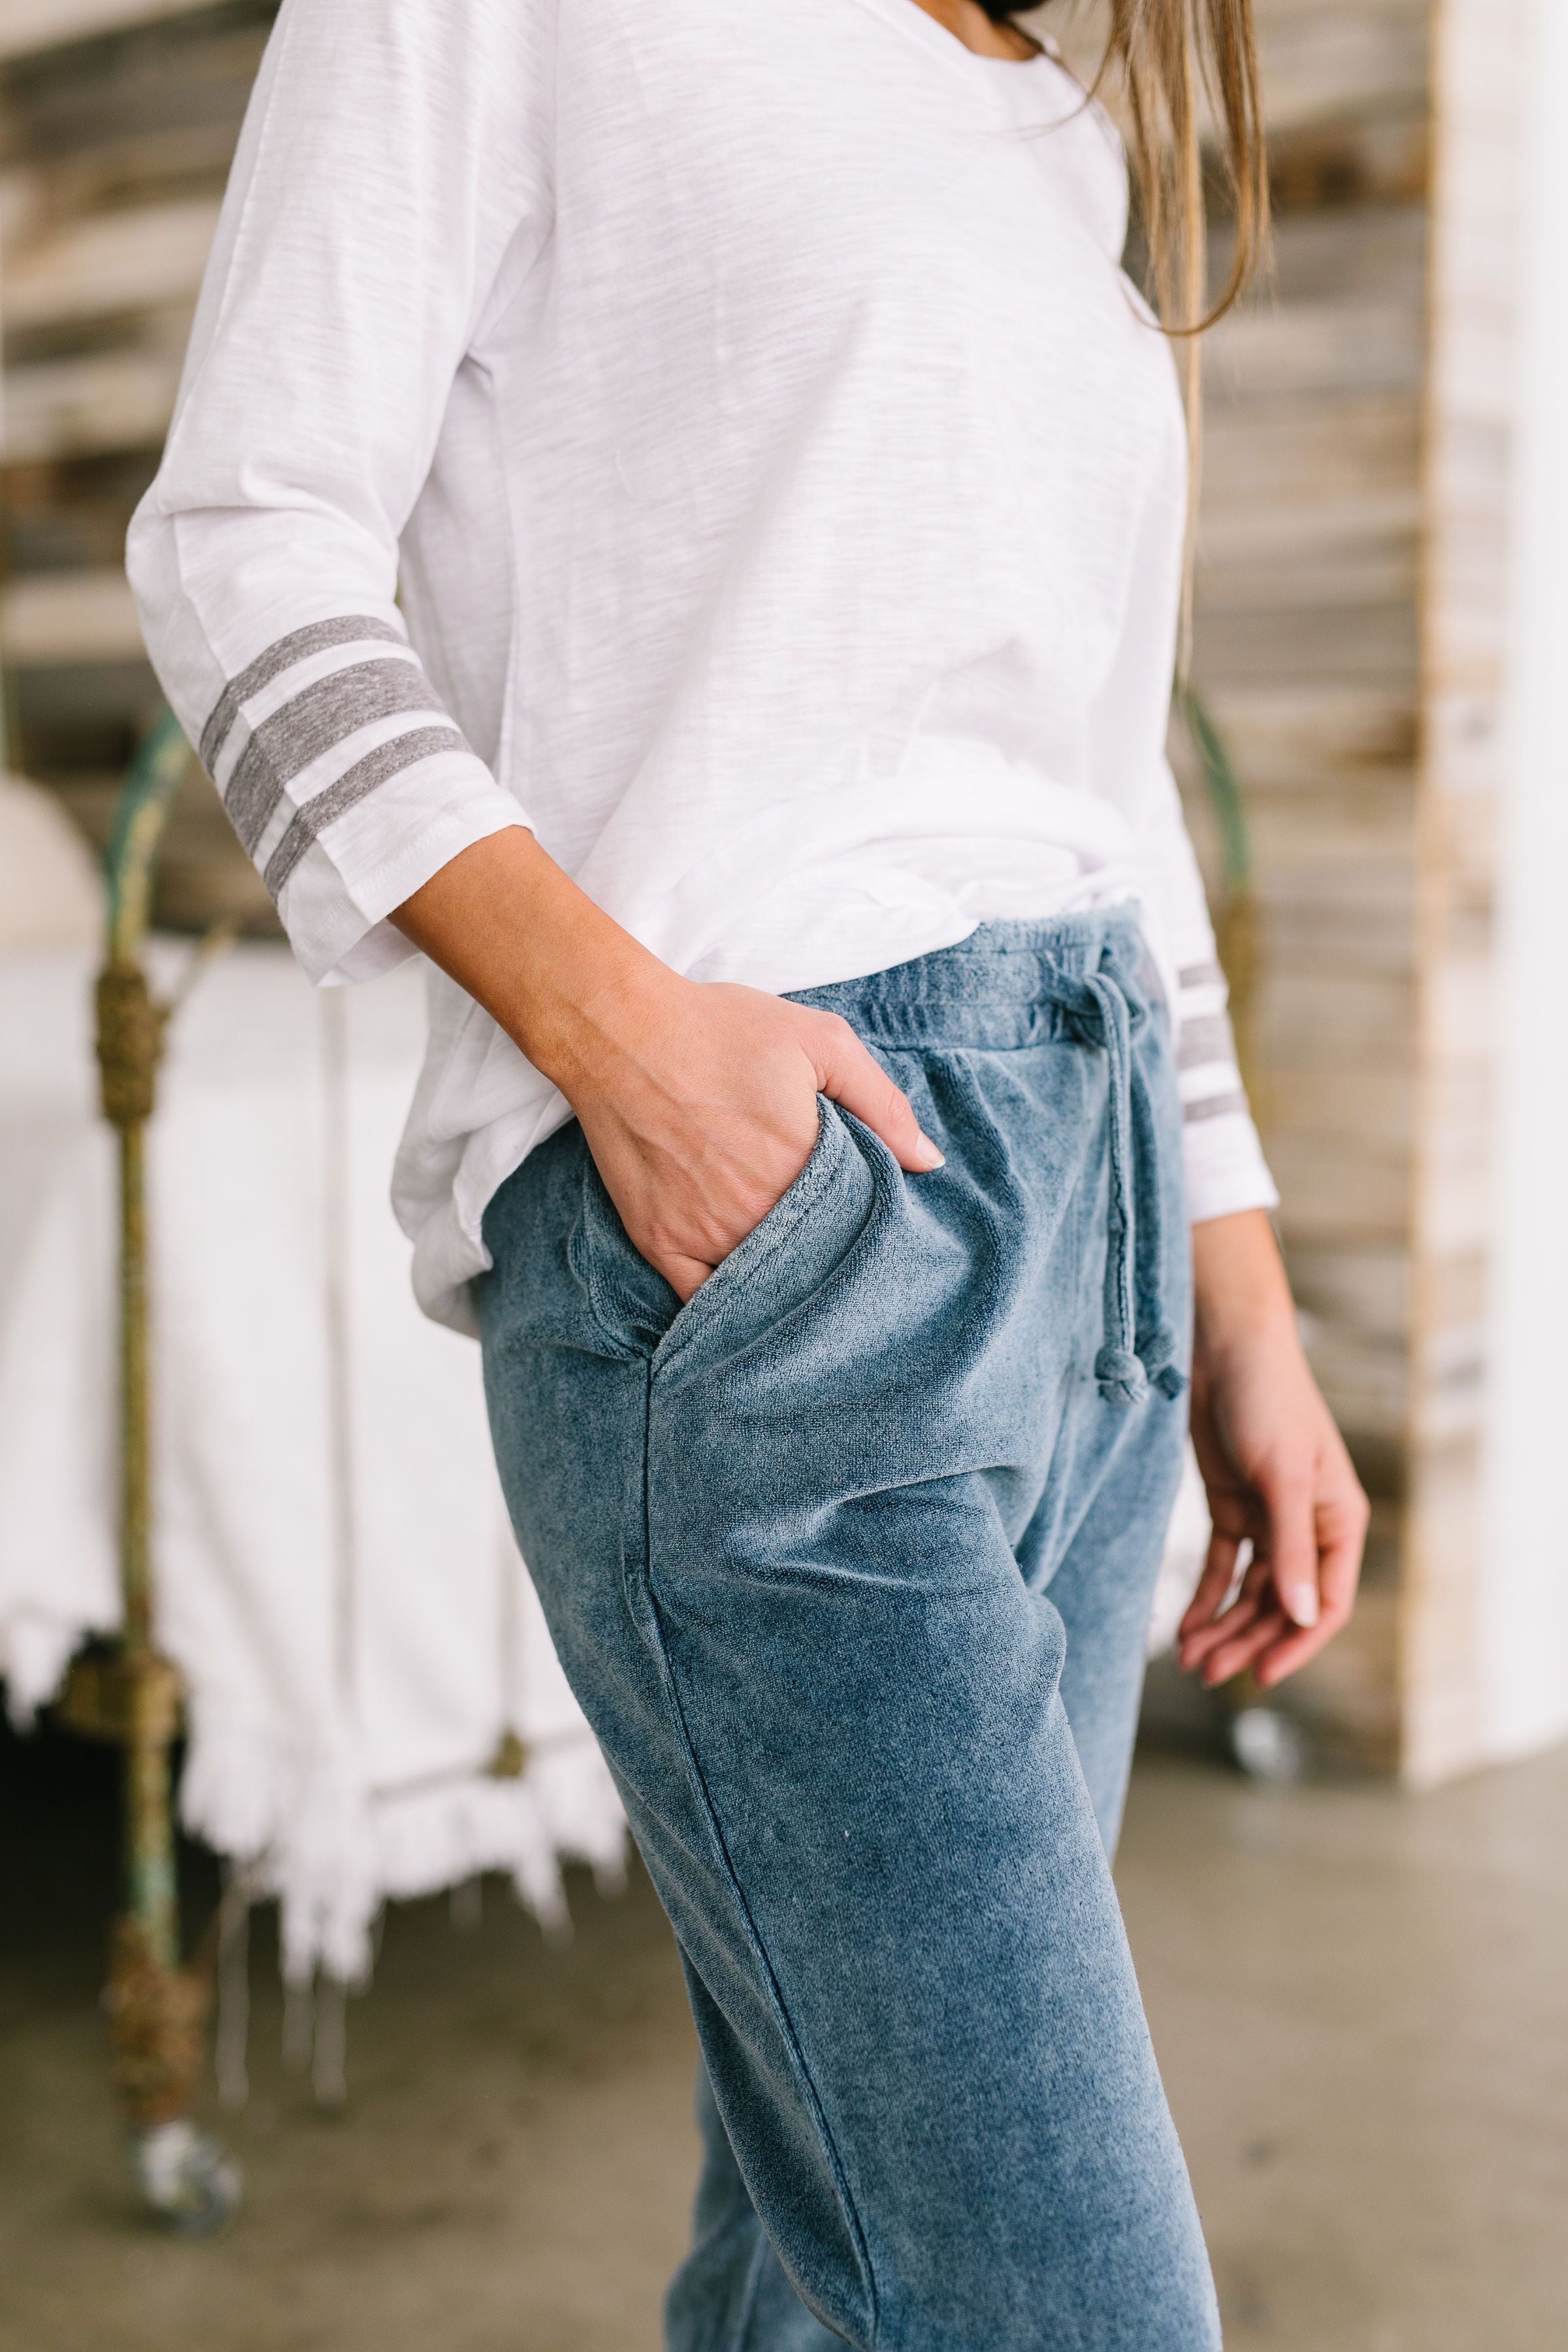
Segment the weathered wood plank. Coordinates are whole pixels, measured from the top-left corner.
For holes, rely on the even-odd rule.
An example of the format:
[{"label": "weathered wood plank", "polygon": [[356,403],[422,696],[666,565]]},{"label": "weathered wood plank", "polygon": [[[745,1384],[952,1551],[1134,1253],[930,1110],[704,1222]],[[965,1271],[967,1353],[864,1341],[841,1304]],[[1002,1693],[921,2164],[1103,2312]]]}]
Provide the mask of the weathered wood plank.
[{"label": "weathered wood plank", "polygon": [[1277,1076],[1268,1094],[1268,1121],[1270,1141],[1287,1135],[1333,1143],[1350,1162],[1363,1167],[1394,1160],[1402,1168],[1407,1167],[1415,1133],[1416,1106],[1412,1075],[1342,1066],[1335,1069],[1299,1070]]},{"label": "weathered wood plank", "polygon": [[1423,201],[1429,184],[1431,169],[1430,121],[1425,110],[1413,99],[1408,109],[1349,122],[1337,115],[1285,127],[1276,124],[1269,136],[1270,179],[1276,224],[1283,226],[1296,217],[1328,208],[1358,207]]},{"label": "weathered wood plank", "polygon": [[1384,294],[1249,305],[1217,323],[1205,341],[1205,382],[1217,430],[1233,404],[1248,396],[1419,389],[1425,379],[1426,350],[1424,304],[1407,289],[1405,301],[1395,305]]},{"label": "weathered wood plank", "polygon": [[1266,967],[1258,1013],[1268,1066],[1283,1085],[1294,1071],[1335,1071],[1348,1065],[1383,1071],[1396,1078],[1409,1068],[1414,1047],[1416,1012],[1414,985],[1398,974],[1346,973],[1321,968],[1316,973],[1292,971],[1288,988],[1280,985],[1276,970]]},{"label": "weathered wood plank", "polygon": [[1274,237],[1274,267],[1269,280],[1255,300],[1278,299],[1281,304],[1385,299],[1404,308],[1422,303],[1430,238],[1429,213],[1425,203],[1329,208],[1314,214],[1291,215],[1277,224]]},{"label": "weathered wood plank", "polygon": [[13,331],[105,316],[132,313],[194,300],[205,264],[219,212],[216,199],[197,197],[90,216],[68,223],[20,246],[6,257],[4,296],[5,324]]},{"label": "weathered wood plank", "polygon": [[0,411],[0,461],[11,464],[160,446],[173,414],[181,365],[180,352],[132,349],[9,370],[5,376]]},{"label": "weathered wood plank", "polygon": [[1363,1346],[1396,1350],[1403,1365],[1410,1306],[1410,1270],[1406,1252],[1398,1248],[1299,1247],[1292,1256],[1292,1270],[1299,1304],[1321,1325],[1331,1325]]},{"label": "weathered wood plank", "polygon": [[[1381,1350],[1361,1346],[1342,1330],[1326,1326],[1314,1328],[1310,1321],[1304,1324],[1303,1339],[1308,1358],[1326,1400],[1353,1452],[1362,1453],[1369,1440],[1377,1440],[1389,1455],[1401,1450],[1405,1426],[1407,1384],[1403,1340]],[[1292,1249],[1290,1260],[1293,1271],[1297,1255]]]},{"label": "weathered wood plank", "polygon": [[1449,1441],[1418,1445],[1412,1452],[1410,1508],[1401,1617],[1402,1769],[1415,1786],[1429,1785],[1483,1760],[1478,1675],[1479,1619],[1476,1564],[1480,1555],[1479,1515],[1481,1478],[1477,1434],[1467,1431]]},{"label": "weathered wood plank", "polygon": [[113,31],[194,13],[209,5],[211,0],[0,0],[0,59],[20,56]]},{"label": "weathered wood plank", "polygon": [[1197,545],[1197,590],[1200,603],[1236,572],[1268,572],[1286,580],[1300,567],[1378,560],[1407,560],[1420,546],[1423,508],[1416,483],[1394,481],[1360,495],[1310,496],[1300,492],[1269,500],[1209,499],[1201,519]]},{"label": "weathered wood plank", "polygon": [[1292,1683],[1291,1707],[1302,1717],[1324,1754],[1363,1770],[1389,1770],[1399,1753],[1400,1723],[1396,1669],[1399,1599],[1394,1590],[1368,1581],[1351,1627]]},{"label": "weathered wood plank", "polygon": [[1333,399],[1283,398],[1251,402],[1215,414],[1205,449],[1204,489],[1205,509],[1223,513],[1229,500],[1274,503],[1300,494],[1329,499],[1406,487],[1419,479],[1424,423],[1421,398],[1413,393],[1397,391]]},{"label": "weathered wood plank", "polygon": [[1274,1134],[1266,1129],[1264,1144],[1281,1196],[1280,1223],[1289,1242],[1407,1244],[1410,1227],[1410,1172],[1407,1161],[1391,1155],[1384,1162],[1348,1164],[1338,1139]]},{"label": "weathered wood plank", "polygon": [[[1315,610],[1337,613],[1396,606],[1414,614],[1421,573],[1420,548],[1409,542],[1393,547],[1303,557],[1286,566],[1265,562],[1216,563],[1208,551],[1200,577],[1196,609],[1207,624],[1234,615],[1261,621],[1267,614],[1297,614]],[[1212,627],[1205,640],[1212,655],[1215,644]]]},{"label": "weathered wood plank", "polygon": [[1417,615],[1412,604],[1398,601],[1385,605],[1336,606],[1280,613],[1265,611],[1213,613],[1199,607],[1194,637],[1197,674],[1206,682],[1305,682],[1328,675],[1349,682],[1364,681],[1390,687],[1418,675],[1419,656]]},{"label": "weathered wood plank", "polygon": [[50,51],[0,69],[0,152],[9,168],[26,167],[49,189],[66,191],[77,173],[120,170],[141,151],[142,177],[158,142],[168,141],[168,169],[191,169],[190,142],[204,142],[203,169],[220,173],[224,151],[233,146],[270,27],[272,8],[262,0],[226,0],[209,16],[191,16],[79,48]]},{"label": "weathered wood plank", "polygon": [[91,662],[114,663],[135,658],[143,653],[141,632],[129,586],[121,572],[66,572],[14,578],[0,596],[0,652],[12,665],[45,667]]},{"label": "weathered wood plank", "polygon": [[1374,777],[1404,788],[1413,784],[1420,712],[1413,688],[1380,689],[1337,679],[1320,679],[1294,685],[1221,683],[1205,686],[1211,709],[1225,730],[1249,790],[1312,790],[1318,784],[1351,778],[1370,783]]},{"label": "weathered wood plank", "polygon": [[1282,131],[1319,121],[1405,110],[1426,100],[1431,78],[1429,0],[1258,0],[1258,34],[1269,128]]}]

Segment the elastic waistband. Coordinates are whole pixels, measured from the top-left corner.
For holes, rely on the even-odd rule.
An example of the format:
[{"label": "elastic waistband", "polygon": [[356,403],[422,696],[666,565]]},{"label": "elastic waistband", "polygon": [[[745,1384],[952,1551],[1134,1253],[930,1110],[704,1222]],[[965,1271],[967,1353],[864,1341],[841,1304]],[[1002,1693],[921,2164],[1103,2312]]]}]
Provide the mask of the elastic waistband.
[{"label": "elastic waistband", "polygon": [[874,973],[794,993],[791,1001],[839,1013],[863,1035],[889,1046],[931,1045],[1005,1050],[1037,1045],[1072,1032],[1085,982],[1102,971],[1115,979],[1135,1019],[1162,1000],[1160,986],[1135,908],[1123,906],[1050,919],[986,923],[957,944]]}]

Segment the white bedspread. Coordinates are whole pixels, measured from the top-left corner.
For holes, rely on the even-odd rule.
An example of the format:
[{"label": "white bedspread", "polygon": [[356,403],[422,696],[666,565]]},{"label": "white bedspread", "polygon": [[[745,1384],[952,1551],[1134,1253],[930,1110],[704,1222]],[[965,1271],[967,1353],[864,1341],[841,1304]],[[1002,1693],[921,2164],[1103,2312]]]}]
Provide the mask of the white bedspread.
[{"label": "white bedspread", "polygon": [[[156,1381],[156,1560],[159,1639],[186,1676],[190,1736],[181,1796],[186,1822],[226,1855],[260,1862],[264,1884],[281,1896],[289,1970],[360,1974],[379,1904],[501,1867],[544,1916],[558,1905],[557,1856],[618,1866],[625,1831],[610,1778],[564,1684],[505,1523],[488,1444],[477,1348],[421,1318],[409,1294],[406,1246],[386,1206],[387,1173],[415,1076],[424,1018],[416,968],[365,989],[317,995],[279,947],[238,947],[204,973],[172,1030],[150,1150]],[[95,1114],[89,958],[0,958],[0,1668],[19,1717],[52,1695],[79,1640],[118,1617],[113,1526],[113,1164],[111,1139]],[[509,1728],[529,1742],[528,1771],[509,1780],[486,1770]],[[167,978],[185,951],[161,943],[154,959]]]}]

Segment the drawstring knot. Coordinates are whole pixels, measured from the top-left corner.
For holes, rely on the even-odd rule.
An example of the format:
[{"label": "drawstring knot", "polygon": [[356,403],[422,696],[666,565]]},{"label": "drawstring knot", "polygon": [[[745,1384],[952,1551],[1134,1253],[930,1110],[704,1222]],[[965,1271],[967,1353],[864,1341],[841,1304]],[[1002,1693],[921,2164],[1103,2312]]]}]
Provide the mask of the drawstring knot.
[{"label": "drawstring knot", "polygon": [[[1108,962],[1081,981],[1083,994],[1068,1008],[1084,1043],[1104,1047],[1110,1066],[1110,1213],[1105,1285],[1104,1342],[1095,1358],[1094,1375],[1107,1402],[1130,1405],[1144,1401],[1152,1386],[1169,1400],[1180,1396],[1187,1383],[1177,1366],[1175,1339],[1164,1322],[1161,1302],[1163,1250],[1154,1118],[1146,1079],[1131,1051],[1131,1040],[1147,1016],[1142,1003],[1131,1000],[1113,966]],[[1146,1177],[1139,1199],[1139,1171]]]}]

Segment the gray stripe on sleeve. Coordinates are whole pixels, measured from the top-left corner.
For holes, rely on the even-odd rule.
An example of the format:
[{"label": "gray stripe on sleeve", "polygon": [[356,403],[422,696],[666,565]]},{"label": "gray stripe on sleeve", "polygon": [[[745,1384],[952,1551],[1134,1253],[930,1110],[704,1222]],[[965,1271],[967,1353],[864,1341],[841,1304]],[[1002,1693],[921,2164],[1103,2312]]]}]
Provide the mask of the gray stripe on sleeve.
[{"label": "gray stripe on sleeve", "polygon": [[1245,1092],[1237,1089],[1186,1102],[1184,1106],[1184,1121],[1192,1123],[1232,1115],[1249,1116],[1249,1106]]},{"label": "gray stripe on sleeve", "polygon": [[225,688],[202,733],[198,756],[210,776],[226,740],[245,701],[295,663],[342,644],[378,640],[405,647],[405,640],[393,625],[374,616],[351,615],[327,619],[307,625],[276,641]]},{"label": "gray stripe on sleeve", "polygon": [[1215,960],[1179,969],[1178,982],[1181,989],[1184,990],[1214,985],[1225,985],[1225,976],[1222,967]]},{"label": "gray stripe on sleeve", "polygon": [[1177,1033],[1176,1055],[1178,1068],[1186,1069],[1212,1064],[1236,1064],[1236,1052],[1233,1028],[1227,1015],[1223,1013],[1194,1016],[1181,1024]]},{"label": "gray stripe on sleeve", "polygon": [[354,732],[379,719],[414,712],[438,713],[439,700],[417,664],[378,657],[330,674],[302,689],[258,728],[235,768],[225,794],[226,807],[245,846],[253,855],[289,783],[315,761]]},{"label": "gray stripe on sleeve", "polygon": [[263,880],[276,901],[293,870],[324,828],[393,777],[426,758],[445,751],[467,751],[466,739],[452,726],[419,729],[392,739],[367,754],[296,813],[265,868]]}]

